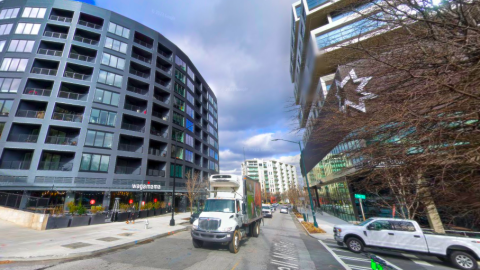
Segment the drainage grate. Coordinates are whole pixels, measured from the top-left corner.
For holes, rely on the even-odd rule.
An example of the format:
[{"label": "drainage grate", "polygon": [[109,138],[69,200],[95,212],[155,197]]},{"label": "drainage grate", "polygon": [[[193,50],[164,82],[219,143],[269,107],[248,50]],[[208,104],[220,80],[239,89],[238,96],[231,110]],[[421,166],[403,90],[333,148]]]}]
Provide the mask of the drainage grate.
[{"label": "drainage grate", "polygon": [[118,240],[119,240],[119,238],[111,237],[107,237],[98,239],[97,240],[108,242],[112,242]]},{"label": "drainage grate", "polygon": [[76,249],[84,247],[91,246],[92,244],[85,243],[81,242],[77,242],[75,243],[74,243],[66,245],[62,245],[62,247],[64,247],[72,249]]},{"label": "drainage grate", "polygon": [[130,236],[134,234],[132,233],[121,233],[123,234],[119,234],[117,235],[124,236]]}]

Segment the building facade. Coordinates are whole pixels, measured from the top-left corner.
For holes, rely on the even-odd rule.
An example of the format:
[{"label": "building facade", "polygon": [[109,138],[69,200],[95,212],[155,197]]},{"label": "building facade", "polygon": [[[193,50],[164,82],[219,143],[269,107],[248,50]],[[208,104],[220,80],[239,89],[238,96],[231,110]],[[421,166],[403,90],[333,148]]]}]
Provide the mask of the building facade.
[{"label": "building facade", "polygon": [[80,2],[60,0],[4,0],[0,4],[0,191],[40,197],[51,197],[50,204],[59,204],[74,200],[82,204],[94,201],[107,207],[112,206],[114,198],[119,197],[123,203],[131,199],[138,200],[172,201],[167,192],[171,192],[175,182],[176,190],[184,193],[187,174],[199,173],[203,179],[219,171],[218,118],[217,100],[213,92],[186,54],[161,34],[152,29],[116,13]]},{"label": "building facade", "polygon": [[242,162],[242,173],[252,178],[260,181],[262,189],[267,194],[283,193],[289,189],[292,185],[298,188],[298,179],[295,166],[274,160],[252,159]]}]

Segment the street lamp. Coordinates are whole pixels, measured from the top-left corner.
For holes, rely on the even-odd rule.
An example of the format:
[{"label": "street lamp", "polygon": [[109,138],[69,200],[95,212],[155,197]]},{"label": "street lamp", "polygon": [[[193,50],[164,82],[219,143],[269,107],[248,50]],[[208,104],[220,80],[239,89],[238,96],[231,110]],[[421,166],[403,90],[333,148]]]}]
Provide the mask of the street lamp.
[{"label": "street lamp", "polygon": [[301,143],[299,140],[298,142],[280,139],[274,139],[270,141],[284,141],[297,144],[299,145],[300,153],[300,161],[302,168],[302,172],[305,172],[305,175],[302,174],[306,181],[308,193],[310,201],[312,212],[314,222],[314,226],[318,228],[318,224],[317,224],[315,212],[312,198],[310,188],[307,174],[306,170],[302,156],[303,153]]}]

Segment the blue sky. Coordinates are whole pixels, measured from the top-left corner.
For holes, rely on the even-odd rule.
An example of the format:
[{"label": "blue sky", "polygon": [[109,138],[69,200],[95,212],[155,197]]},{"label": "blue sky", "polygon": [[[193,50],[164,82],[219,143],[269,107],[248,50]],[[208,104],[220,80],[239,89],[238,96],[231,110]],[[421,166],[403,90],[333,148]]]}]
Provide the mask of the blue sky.
[{"label": "blue sky", "polygon": [[244,0],[240,1],[222,0],[95,0],[96,5],[119,13],[158,31],[177,45],[188,55],[217,96],[219,110],[220,164],[222,173],[239,173],[244,149],[246,158],[274,158],[284,162],[298,165],[298,145],[281,142],[271,142],[271,138],[281,138],[298,141],[302,138],[290,131],[296,126],[287,108],[293,97],[293,86],[290,81],[289,68],[289,58],[291,23],[291,5],[294,0]]}]

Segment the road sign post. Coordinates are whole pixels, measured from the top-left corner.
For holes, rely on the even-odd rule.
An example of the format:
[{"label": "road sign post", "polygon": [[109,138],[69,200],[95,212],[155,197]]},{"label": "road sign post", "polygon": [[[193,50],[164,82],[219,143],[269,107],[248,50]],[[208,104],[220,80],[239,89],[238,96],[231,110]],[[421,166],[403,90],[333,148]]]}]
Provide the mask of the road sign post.
[{"label": "road sign post", "polygon": [[364,213],[362,200],[366,199],[366,195],[360,194],[355,194],[355,198],[359,199],[359,202],[362,214],[363,219],[365,222],[365,217]]}]

